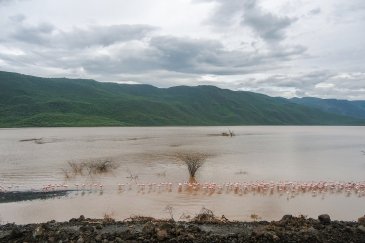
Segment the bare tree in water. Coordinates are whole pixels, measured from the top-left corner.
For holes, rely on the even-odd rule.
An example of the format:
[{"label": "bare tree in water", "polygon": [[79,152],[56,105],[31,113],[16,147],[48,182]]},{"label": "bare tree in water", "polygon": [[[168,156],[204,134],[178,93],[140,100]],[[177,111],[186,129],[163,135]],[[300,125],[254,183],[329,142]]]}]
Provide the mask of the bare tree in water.
[{"label": "bare tree in water", "polygon": [[187,166],[189,173],[190,177],[190,181],[195,181],[195,177],[196,173],[200,167],[204,164],[205,160],[210,156],[204,153],[194,152],[179,152],[181,153],[177,153],[176,156],[179,160],[183,161]]}]

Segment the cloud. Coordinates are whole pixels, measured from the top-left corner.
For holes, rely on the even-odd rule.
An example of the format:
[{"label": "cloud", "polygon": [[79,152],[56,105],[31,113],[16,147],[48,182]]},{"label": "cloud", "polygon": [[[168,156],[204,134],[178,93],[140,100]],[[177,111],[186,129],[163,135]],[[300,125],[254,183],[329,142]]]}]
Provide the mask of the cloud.
[{"label": "cloud", "polygon": [[35,26],[18,26],[13,32],[10,37],[12,39],[16,41],[19,41],[32,44],[43,44],[52,43],[49,38],[53,35],[51,34],[56,31],[55,27],[53,25],[46,23],[42,23]]},{"label": "cloud", "polygon": [[296,18],[290,18],[286,16],[278,16],[273,14],[269,12],[265,12],[262,8],[258,6],[256,0],[246,0],[244,4],[244,11],[242,17],[241,24],[249,26],[263,39],[270,42],[273,41],[280,41],[285,39],[285,29],[291,25],[292,23],[296,21]]},{"label": "cloud", "polygon": [[25,1],[23,0],[0,0],[0,5],[9,5],[13,3],[18,3],[16,2]]},{"label": "cloud", "polygon": [[[87,48],[81,47],[76,51],[68,46],[79,46],[76,41],[69,39],[70,43],[55,48],[53,44],[48,44],[47,39],[37,40],[30,44],[37,48],[28,48],[27,43],[23,48],[5,52],[0,50],[0,58],[10,70],[24,72],[37,75],[38,73],[61,74],[71,77],[93,77],[100,80],[111,81],[134,81],[142,83],[152,83],[162,87],[170,86],[174,83],[184,84],[193,84],[201,81],[201,76],[214,75],[225,77],[232,75],[241,75],[254,72],[265,72],[279,68],[283,62],[287,62],[302,56],[306,49],[300,46],[289,47],[277,45],[277,49],[269,51],[258,51],[229,50],[220,41],[213,39],[201,39],[185,37],[154,35],[152,37],[120,42],[119,41],[109,45],[93,45]],[[44,28],[38,27],[36,33],[42,37],[44,32],[52,41],[54,35],[46,33],[54,33],[54,28]],[[92,39],[91,43],[101,43]],[[18,70],[12,68],[17,66]]]},{"label": "cloud", "polygon": [[326,98],[349,99],[357,100],[360,99],[365,99],[364,92],[365,94],[365,72],[344,72],[322,71],[317,71],[313,72],[309,72],[300,74],[291,75],[283,73],[281,74],[270,75],[266,77],[251,77],[249,76],[240,80],[235,81],[235,88],[238,89],[268,94],[274,96],[299,97],[319,97]]},{"label": "cloud", "polygon": [[321,9],[318,7],[316,8],[315,8],[309,11],[309,14],[312,15],[317,15],[321,13]]},{"label": "cloud", "polygon": [[[309,1],[229,0],[210,0],[176,1],[170,5],[164,0],[156,0],[151,3],[147,0],[141,0],[131,3],[117,0],[100,5],[100,1],[55,1],[51,3],[32,0],[0,0],[0,70],[12,71],[40,76],[80,78],[92,78],[103,81],[134,82],[153,84],[159,86],[210,84],[225,88],[249,90],[277,96],[293,96],[348,97],[354,99],[365,99],[364,55],[363,34],[365,1],[359,0],[334,2],[329,0],[314,2]],[[191,2],[205,2],[198,5]]]},{"label": "cloud", "polygon": [[7,4],[13,1],[14,0],[0,0],[0,5],[3,4]]},{"label": "cloud", "polygon": [[86,29],[78,28],[68,32],[61,32],[59,37],[63,42],[68,44],[71,47],[75,47],[79,48],[81,47],[97,45],[102,46],[107,46],[112,45],[119,42],[125,42],[133,40],[139,40],[145,37],[149,33],[156,30],[158,28],[147,25],[113,25],[109,26],[92,26]]},{"label": "cloud", "polygon": [[143,43],[131,43],[114,48],[101,55],[95,56],[92,58],[87,58],[82,62],[86,70],[92,72],[127,73],[146,72],[154,70],[164,70],[177,73],[196,74],[234,75],[238,74],[242,74],[254,71],[274,69],[278,66],[272,64],[276,61],[282,61],[289,60],[303,53],[306,49],[301,47],[293,48],[284,48],[269,52],[247,52],[236,50],[226,50],[223,44],[217,40],[203,39],[198,39],[169,36],[154,36],[147,42]]},{"label": "cloud", "polygon": [[285,30],[298,19],[285,16],[280,16],[263,9],[259,5],[257,0],[234,0],[230,1],[222,0],[199,0],[199,2],[214,2],[217,6],[207,21],[214,26],[225,27],[237,24],[250,27],[257,36],[267,42],[278,42],[285,39]]},{"label": "cloud", "polygon": [[8,18],[12,21],[12,22],[17,23],[23,22],[26,18],[26,16],[22,14],[16,14],[18,15],[13,15]]},{"label": "cloud", "polygon": [[117,25],[97,25],[80,28],[79,27],[75,27],[70,30],[66,31],[59,29],[55,26],[49,23],[29,24],[25,21],[25,15],[16,15],[9,17],[13,25],[13,29],[9,37],[9,41],[17,41],[29,44],[45,46],[59,48],[57,47],[66,48],[87,48],[91,46],[108,46],[116,43],[142,39],[143,38],[150,33],[158,29],[155,27],[147,25],[127,25],[123,24]]}]

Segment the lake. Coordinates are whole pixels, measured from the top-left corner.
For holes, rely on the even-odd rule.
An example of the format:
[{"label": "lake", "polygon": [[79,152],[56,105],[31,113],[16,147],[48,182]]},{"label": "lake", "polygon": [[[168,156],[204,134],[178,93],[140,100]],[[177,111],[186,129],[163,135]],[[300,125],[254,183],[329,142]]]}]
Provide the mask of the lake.
[{"label": "lake", "polygon": [[[233,126],[228,127],[153,127],[40,128],[0,129],[0,186],[9,190],[41,190],[47,185],[62,185],[75,190],[65,197],[49,199],[6,203],[0,203],[0,221],[21,223],[42,222],[54,219],[64,221],[82,214],[87,217],[100,218],[108,215],[121,220],[133,215],[153,216],[159,218],[169,218],[172,212],[174,219],[184,219],[188,215],[193,216],[204,207],[210,209],[218,216],[224,215],[231,220],[251,220],[253,214],[264,220],[278,220],[285,214],[302,215],[314,217],[327,212],[333,219],[354,220],[365,214],[365,191],[346,191],[331,190],[300,192],[296,185],[293,191],[285,190],[279,193],[277,183],[342,183],[355,182],[364,183],[365,159],[365,127],[305,126]],[[222,185],[222,191],[206,192],[210,189],[185,190],[186,184],[180,191],[178,184],[189,180],[188,171],[184,163],[175,158],[176,153],[191,153],[192,151],[210,155],[197,173],[196,182]],[[119,166],[109,173],[98,175],[82,175],[66,176],[65,171],[71,170],[68,162],[78,163],[106,159],[114,162]],[[254,183],[275,184],[275,192],[271,193],[257,189],[251,190]],[[220,136],[229,129],[235,133],[234,137]],[[235,183],[240,184],[240,192],[234,191]],[[243,187],[248,185],[248,191],[243,191]],[[126,185],[119,191],[121,184]]]}]

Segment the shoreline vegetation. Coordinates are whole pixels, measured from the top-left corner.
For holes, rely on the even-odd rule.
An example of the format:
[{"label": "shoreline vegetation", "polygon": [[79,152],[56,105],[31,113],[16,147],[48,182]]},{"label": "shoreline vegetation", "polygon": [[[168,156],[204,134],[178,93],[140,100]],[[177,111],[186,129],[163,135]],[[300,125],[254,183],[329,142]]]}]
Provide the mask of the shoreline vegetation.
[{"label": "shoreline vegetation", "polygon": [[71,219],[67,222],[61,222],[51,221],[44,223],[21,225],[7,223],[0,226],[0,242],[7,242],[355,242],[365,242],[365,217],[360,217],[357,222],[353,221],[332,221],[327,214],[319,215],[318,219],[308,218],[304,216],[295,217],[291,215],[284,215],[280,221],[256,221],[248,222],[227,220],[224,216],[218,218],[209,210],[204,210],[189,221],[160,220],[149,217],[134,216],[122,221],[115,221],[111,216],[106,214],[103,219],[93,219],[82,217]]}]

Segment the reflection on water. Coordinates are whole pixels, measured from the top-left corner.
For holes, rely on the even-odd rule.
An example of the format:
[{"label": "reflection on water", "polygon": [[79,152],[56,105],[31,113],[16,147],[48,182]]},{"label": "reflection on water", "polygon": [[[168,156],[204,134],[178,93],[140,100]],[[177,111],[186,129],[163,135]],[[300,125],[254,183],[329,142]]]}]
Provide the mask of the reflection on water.
[{"label": "reflection on water", "polygon": [[[256,214],[265,219],[278,219],[284,214],[302,214],[314,217],[322,213],[329,213],[333,218],[353,220],[364,214],[365,206],[361,188],[355,192],[355,187],[351,188],[349,195],[346,187],[338,193],[338,184],[331,190],[331,184],[326,184],[327,190],[311,189],[303,193],[299,187],[304,183],[323,182],[332,183],[364,181],[365,157],[361,151],[365,149],[365,127],[251,127],[230,127],[236,137],[212,136],[227,131],[227,127],[179,127],[157,128],[46,128],[0,129],[0,186],[18,190],[39,189],[49,186],[67,187],[80,190],[65,198],[0,204],[0,218],[4,221],[23,223],[45,221],[53,219],[64,220],[83,214],[88,217],[101,217],[107,213],[118,219],[124,219],[133,214],[168,218],[165,207],[171,205],[176,220],[182,215],[195,214],[203,207],[209,208],[219,215],[224,214],[228,219],[249,220],[251,214]],[[87,175],[65,178],[63,171],[67,166],[67,161],[87,161],[108,158],[118,163],[119,167],[111,172],[103,175]],[[201,184],[198,190],[186,190],[184,183],[188,178],[188,172],[184,165],[177,161],[173,155],[183,151],[192,151],[213,154],[198,172],[197,179]],[[293,188],[294,184],[280,192],[278,186],[270,184],[284,182],[299,183]],[[268,187],[253,190],[254,183],[266,183]],[[162,183],[172,183],[172,190],[163,190]],[[214,193],[209,192],[211,184],[216,186]],[[239,183],[239,189],[235,189],[235,183]],[[343,205],[350,209],[344,212]],[[182,183],[181,193],[178,183]],[[227,183],[231,189],[227,192]],[[128,182],[132,188],[128,190]]]}]

